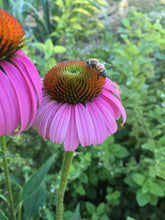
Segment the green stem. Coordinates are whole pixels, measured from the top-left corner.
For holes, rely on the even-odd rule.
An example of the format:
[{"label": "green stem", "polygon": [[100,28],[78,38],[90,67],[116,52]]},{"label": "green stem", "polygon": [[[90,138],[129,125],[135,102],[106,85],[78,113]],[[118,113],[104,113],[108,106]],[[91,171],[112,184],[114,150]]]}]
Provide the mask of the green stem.
[{"label": "green stem", "polygon": [[21,220],[21,216],[22,208],[22,203],[20,203],[18,209],[19,207],[18,212],[18,220]]},{"label": "green stem", "polygon": [[69,170],[72,160],[74,152],[66,151],[68,152],[65,152],[62,165],[60,181],[59,189],[58,193],[57,202],[57,208],[56,212],[57,220],[62,220],[63,212],[63,204],[65,189],[67,183],[67,179],[69,171]]},{"label": "green stem", "polygon": [[[13,203],[13,199],[11,187],[9,175],[9,171],[8,167],[7,158],[5,157],[3,157],[3,163],[5,175],[6,182],[9,198],[10,207],[11,211],[11,219],[14,220],[15,220],[14,209]],[[6,145],[5,136],[1,136],[0,139],[1,148],[4,154],[5,156],[7,151],[6,149]]]}]

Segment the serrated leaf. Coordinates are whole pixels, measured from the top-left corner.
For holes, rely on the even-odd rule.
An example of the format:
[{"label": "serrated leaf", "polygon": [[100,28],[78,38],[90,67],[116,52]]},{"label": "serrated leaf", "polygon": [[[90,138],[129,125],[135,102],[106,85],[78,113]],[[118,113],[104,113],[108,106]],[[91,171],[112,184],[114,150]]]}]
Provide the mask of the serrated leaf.
[{"label": "serrated leaf", "polygon": [[150,200],[150,194],[148,193],[142,193],[142,191],[140,188],[136,193],[136,198],[139,205],[139,206],[143,206],[147,204]]},{"label": "serrated leaf", "polygon": [[161,189],[161,185],[160,187],[157,183],[152,183],[151,181],[150,185],[149,192],[154,195],[159,196],[164,196],[164,192],[162,188]]},{"label": "serrated leaf", "polygon": [[39,209],[41,207],[45,204],[46,192],[44,184],[42,184],[39,188],[33,195],[23,202],[23,206],[24,208],[25,214],[27,218],[31,218]]},{"label": "serrated leaf", "polygon": [[94,214],[96,210],[96,208],[92,203],[88,202],[85,203],[85,204],[88,211],[92,216],[93,212]]},{"label": "serrated leaf", "polygon": [[134,173],[132,176],[132,177],[135,182],[136,183],[141,186],[142,185],[143,185],[145,179],[145,175],[144,177],[143,175],[138,173]]},{"label": "serrated leaf", "polygon": [[75,211],[73,218],[73,220],[81,220],[80,212],[80,208],[79,204],[78,204]]},{"label": "serrated leaf", "polygon": [[53,156],[48,159],[34,175],[32,175],[32,177],[24,184],[22,194],[21,201],[23,201],[30,197],[31,196],[38,190],[46,175],[48,171],[54,160],[55,156],[54,154]]},{"label": "serrated leaf", "polygon": [[56,53],[62,53],[66,52],[66,47],[57,45],[53,48],[53,52]]}]

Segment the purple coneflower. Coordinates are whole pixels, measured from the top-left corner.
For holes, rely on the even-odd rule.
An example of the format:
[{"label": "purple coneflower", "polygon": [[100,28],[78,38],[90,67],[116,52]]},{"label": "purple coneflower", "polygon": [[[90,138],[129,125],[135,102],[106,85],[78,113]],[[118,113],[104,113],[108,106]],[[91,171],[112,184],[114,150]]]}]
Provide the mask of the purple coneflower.
[{"label": "purple coneflower", "polygon": [[35,118],[34,127],[44,139],[50,139],[51,142],[60,144],[64,142],[64,147],[65,151],[74,151],[79,145],[83,146],[100,144],[103,143],[107,136],[111,135],[117,131],[117,125],[116,121],[122,114],[124,125],[126,118],[126,114],[121,102],[119,93],[120,89],[119,86],[107,78],[97,77],[97,71],[93,68],[88,68],[85,61],[72,61],[70,62],[65,62],[58,65],[53,68],[48,72],[43,80],[43,94],[42,101]]},{"label": "purple coneflower", "polygon": [[41,84],[39,75],[35,67],[28,57],[25,55],[21,49],[23,45],[21,44],[24,40],[24,33],[23,28],[19,22],[11,15],[7,12],[0,8],[0,136],[7,135],[9,134],[14,136],[27,129],[31,126],[34,120],[38,105],[40,103],[42,94],[41,88]]}]

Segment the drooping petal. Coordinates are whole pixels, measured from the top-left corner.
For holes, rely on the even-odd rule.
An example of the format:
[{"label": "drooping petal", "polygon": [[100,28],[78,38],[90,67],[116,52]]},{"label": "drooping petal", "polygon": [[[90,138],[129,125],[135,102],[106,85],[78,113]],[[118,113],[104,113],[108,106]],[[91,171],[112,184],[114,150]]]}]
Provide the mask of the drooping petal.
[{"label": "drooping petal", "polygon": [[75,109],[76,124],[79,140],[81,145],[84,146],[91,145],[94,141],[94,129],[93,125],[92,120],[88,111],[87,108],[83,107],[85,106],[81,104],[76,104]]},{"label": "drooping petal", "polygon": [[66,103],[62,105],[61,106],[56,113],[51,123],[50,130],[50,139],[51,141],[56,143],[61,144],[64,140],[67,130],[70,118],[71,108],[69,104]]},{"label": "drooping petal", "polygon": [[95,135],[94,134],[94,139],[93,143],[94,145],[103,143],[106,138],[107,134],[107,131],[104,118],[101,111],[100,110],[98,106],[98,105],[93,102],[88,102],[87,104],[86,102],[86,107],[89,113],[93,123]]},{"label": "drooping petal", "polygon": [[41,102],[42,95],[41,86],[41,82],[40,77],[37,70],[32,62],[26,55],[22,50],[20,50],[16,52],[16,54],[20,54],[11,59],[14,64],[18,67],[22,69],[22,72],[25,72],[27,77],[29,78],[31,84],[35,90],[38,97],[39,103]]},{"label": "drooping petal", "polygon": [[1,121],[0,128],[0,136],[4,136],[3,135],[12,133],[18,126],[20,121],[20,117],[19,113],[18,104],[15,92],[7,76],[0,70],[0,95],[1,93],[0,100],[0,114],[1,118],[0,123]]},{"label": "drooping petal", "polygon": [[120,101],[120,95],[119,95],[121,92],[120,87],[115,84],[115,83],[110,80],[111,79],[106,78],[106,82],[104,86],[106,88],[103,90],[109,90],[107,91],[111,92],[117,96]]},{"label": "drooping petal", "polygon": [[117,130],[117,126],[116,122],[114,118],[108,109],[103,105],[102,106],[100,100],[96,98],[93,102],[96,104],[94,105],[97,105],[100,110],[100,111],[104,118],[104,121],[106,125],[107,130],[106,135],[110,135],[116,132]]},{"label": "drooping petal", "polygon": [[6,61],[3,61],[1,64],[2,67],[9,78],[12,85],[16,94],[19,105],[19,109],[21,118],[21,122],[20,120],[21,125],[18,133],[19,133],[23,130],[27,129],[30,122],[31,115],[33,107],[31,106],[33,105],[32,103],[33,101],[31,95],[30,97],[30,92],[27,84],[23,78],[19,71],[15,66],[10,63]]},{"label": "drooping petal", "polygon": [[97,97],[97,101],[99,102],[99,105],[103,106],[102,105],[107,108],[107,109],[113,117],[115,120],[121,115],[119,110],[117,108],[117,114],[114,108],[113,109],[113,105],[112,107],[108,102],[109,102],[109,99],[105,97],[101,94]]},{"label": "drooping petal", "polygon": [[[34,70],[34,71],[31,72],[31,74],[33,77],[34,78],[33,81],[32,81],[29,73],[27,69],[27,68],[24,63],[23,64],[20,58],[18,60],[17,56],[11,59],[12,61],[19,71],[21,75],[23,80],[24,80],[27,87],[29,91],[29,94],[31,98],[32,102],[31,101],[32,105],[31,111],[32,110],[31,114],[31,118],[30,121],[33,122],[36,114],[37,104],[38,103],[39,105],[40,99],[39,101],[39,96],[41,96],[42,92],[40,91],[41,89],[41,83],[39,78],[38,77],[37,81],[40,85],[40,87],[36,88],[34,82],[36,77],[34,73],[35,73],[36,69],[35,69],[34,65],[31,64],[31,65]],[[30,122],[28,128],[33,124],[31,123]],[[29,60],[28,56],[26,59]],[[27,64],[29,62],[26,62],[26,63]],[[19,57],[21,57],[20,55]]]},{"label": "drooping petal", "polygon": [[70,119],[64,142],[64,147],[65,151],[73,151],[77,148],[79,144],[79,140],[77,130],[76,124],[75,111],[75,105],[71,105],[71,110]]},{"label": "drooping petal", "polygon": [[50,138],[49,132],[52,121],[56,112],[61,105],[57,105],[57,102],[55,101],[50,101],[49,97],[45,96],[44,98],[43,96],[42,102],[38,111],[36,115],[36,118],[34,122],[33,127],[38,130],[39,134],[45,139]]},{"label": "drooping petal", "polygon": [[118,91],[120,95],[121,91],[121,90],[119,86],[114,82],[108,78],[106,78],[107,83],[110,85],[114,86],[117,91],[117,93]]},{"label": "drooping petal", "polygon": [[103,95],[102,93],[103,96],[108,98],[109,102],[113,105],[113,103],[120,112],[123,118],[123,122],[122,125],[125,123],[126,119],[126,113],[124,109],[124,108],[119,100],[112,94],[110,92],[104,91]]}]

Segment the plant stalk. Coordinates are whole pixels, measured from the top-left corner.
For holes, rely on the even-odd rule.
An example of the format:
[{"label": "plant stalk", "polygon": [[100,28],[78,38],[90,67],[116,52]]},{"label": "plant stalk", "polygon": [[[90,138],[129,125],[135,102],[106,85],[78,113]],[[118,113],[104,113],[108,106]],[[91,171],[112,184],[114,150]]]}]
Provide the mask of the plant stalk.
[{"label": "plant stalk", "polygon": [[11,219],[14,220],[15,220],[14,210],[13,199],[11,187],[9,175],[9,171],[8,167],[7,158],[5,156],[7,151],[6,149],[6,145],[5,136],[1,136],[0,139],[1,148],[3,153],[4,153],[3,162],[4,170],[5,174],[5,178],[8,192],[10,206],[11,212]]},{"label": "plant stalk", "polygon": [[62,220],[63,216],[63,203],[65,190],[67,182],[67,178],[68,176],[69,170],[73,157],[74,152],[68,151],[67,150],[64,154],[64,158],[63,159],[61,173],[59,189],[58,193],[57,202],[57,207],[56,214],[57,220]]}]

